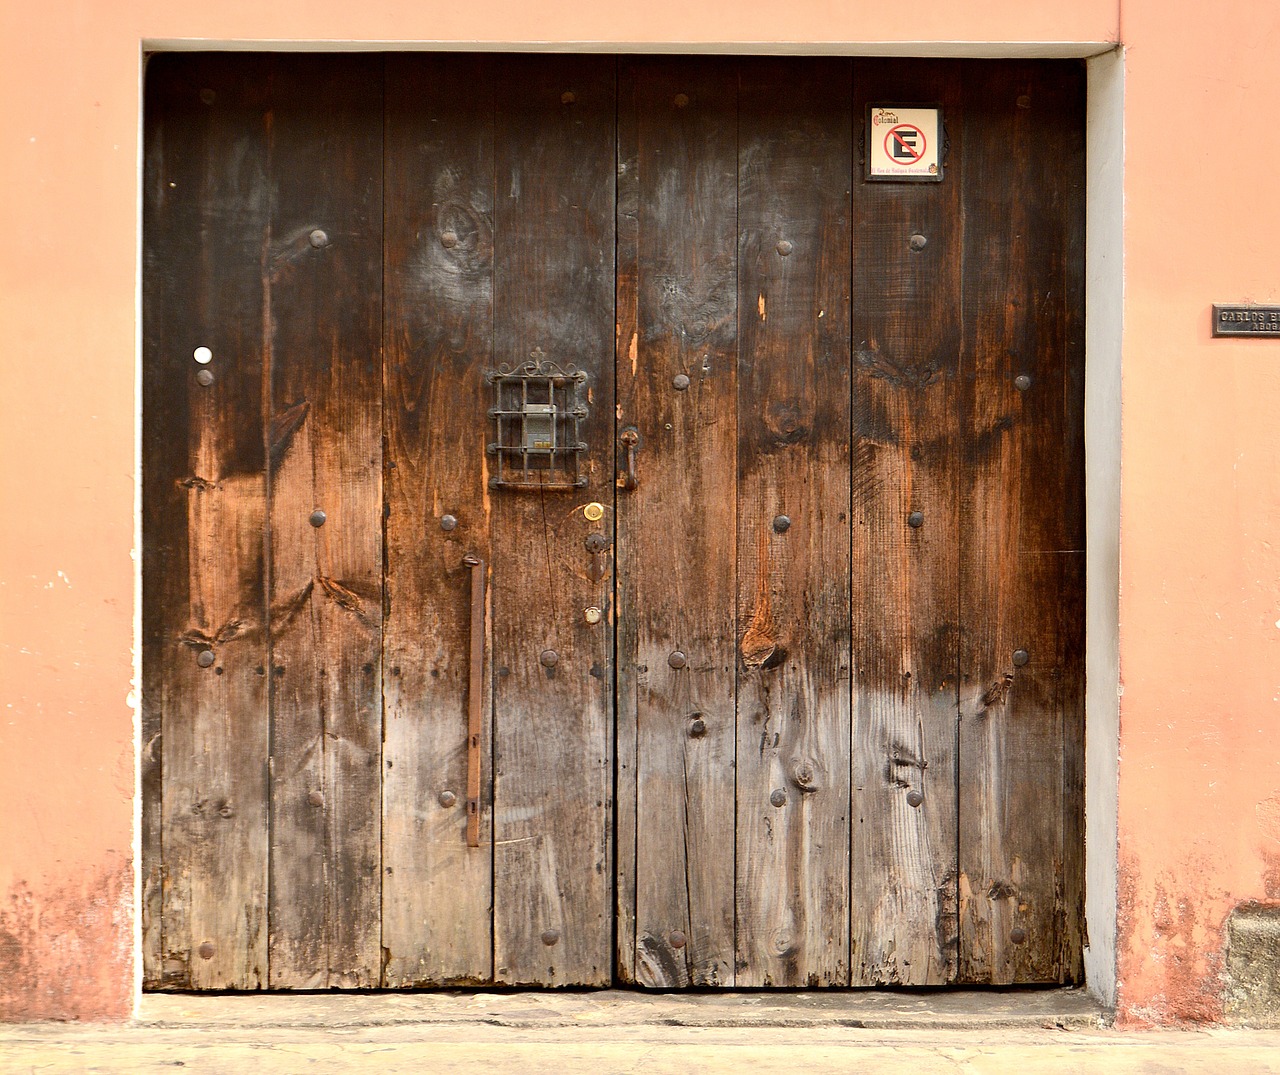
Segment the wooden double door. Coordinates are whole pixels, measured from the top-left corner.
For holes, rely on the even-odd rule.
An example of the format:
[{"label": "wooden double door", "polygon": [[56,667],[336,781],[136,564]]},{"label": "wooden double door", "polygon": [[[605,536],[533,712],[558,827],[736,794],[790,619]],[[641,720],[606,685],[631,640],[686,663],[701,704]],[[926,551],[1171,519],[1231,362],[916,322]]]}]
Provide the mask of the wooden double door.
[{"label": "wooden double door", "polygon": [[[350,56],[159,55],[147,69],[144,252],[144,951],[152,989],[359,988],[475,984],[804,987],[1079,981],[1082,955],[1083,531],[1083,69],[1057,62],[428,55]],[[939,104],[947,138],[941,183],[869,182],[864,175],[869,105]]]}]

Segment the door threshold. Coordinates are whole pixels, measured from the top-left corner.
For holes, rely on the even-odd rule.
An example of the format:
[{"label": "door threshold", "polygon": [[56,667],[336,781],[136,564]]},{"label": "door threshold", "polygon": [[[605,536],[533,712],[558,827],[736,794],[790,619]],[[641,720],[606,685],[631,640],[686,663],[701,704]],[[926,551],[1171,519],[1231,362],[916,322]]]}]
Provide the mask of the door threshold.
[{"label": "door threshold", "polygon": [[446,1026],[476,1023],[526,1029],[590,1026],[595,1028],[655,1026],[722,1027],[860,1028],[881,1030],[1038,1028],[1093,1029],[1110,1024],[1109,1012],[1082,987],[903,991],[651,993],[618,989],[595,991],[448,991],[404,993],[246,994],[143,994],[137,1012],[137,1023],[158,1027],[351,1027],[413,1024]]}]

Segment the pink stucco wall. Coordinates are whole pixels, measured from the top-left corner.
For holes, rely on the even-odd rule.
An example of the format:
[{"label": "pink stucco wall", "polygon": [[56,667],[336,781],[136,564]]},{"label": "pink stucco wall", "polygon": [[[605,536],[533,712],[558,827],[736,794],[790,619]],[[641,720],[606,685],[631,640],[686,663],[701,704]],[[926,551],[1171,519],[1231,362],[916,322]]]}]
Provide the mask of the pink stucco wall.
[{"label": "pink stucco wall", "polygon": [[1121,713],[1119,969],[1121,1016],[1130,1022],[1216,1019],[1221,1013],[1221,922],[1237,901],[1280,898],[1280,753],[1275,748],[1280,672],[1280,343],[1210,341],[1207,306],[1213,301],[1279,301],[1280,220],[1273,193],[1280,148],[1268,132],[1280,90],[1280,10],[1268,0],[1123,0],[962,0],[885,4],[861,0],[690,4],[677,0],[581,5],[560,0],[392,1],[370,6],[335,0],[117,0],[47,0],[0,9],[0,483],[0,1018],[125,1018],[135,997],[133,632],[139,58],[144,40],[562,43],[620,49],[665,43],[743,51],[778,43],[807,51],[856,51],[849,42],[1124,42],[1126,46],[1126,177],[1121,660],[1125,689]]},{"label": "pink stucco wall", "polygon": [[[1248,899],[1280,901],[1280,438],[1280,342],[1212,340],[1208,307],[1212,301],[1280,302],[1280,219],[1269,174],[1280,165],[1280,146],[1263,135],[1280,95],[1280,8],[1265,0],[1214,5],[1125,0],[1126,82],[1126,177],[1121,654],[1122,675],[1120,799],[1120,1011],[1132,1020],[1215,1019],[1221,1015],[1222,921],[1233,905]],[[1239,135],[1251,146],[1241,154],[1230,146]]]}]

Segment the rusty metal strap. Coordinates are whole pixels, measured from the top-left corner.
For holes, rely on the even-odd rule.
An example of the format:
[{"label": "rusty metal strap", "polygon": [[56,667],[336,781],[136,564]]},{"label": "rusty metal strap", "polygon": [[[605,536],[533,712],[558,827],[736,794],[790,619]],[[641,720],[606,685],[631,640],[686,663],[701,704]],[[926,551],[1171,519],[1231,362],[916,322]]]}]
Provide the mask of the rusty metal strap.
[{"label": "rusty metal strap", "polygon": [[483,560],[472,555],[464,557],[464,563],[471,571],[471,591],[468,702],[468,762],[466,808],[467,816],[467,844],[471,847],[480,847],[481,754],[483,674],[485,632],[484,628],[485,564]]}]

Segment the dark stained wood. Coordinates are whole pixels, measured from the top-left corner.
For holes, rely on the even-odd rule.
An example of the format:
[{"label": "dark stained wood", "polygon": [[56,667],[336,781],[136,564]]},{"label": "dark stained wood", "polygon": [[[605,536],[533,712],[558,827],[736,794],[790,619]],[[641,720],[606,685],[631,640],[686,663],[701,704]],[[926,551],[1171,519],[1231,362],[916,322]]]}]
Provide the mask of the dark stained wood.
[{"label": "dark stained wood", "polygon": [[[384,986],[401,987],[485,982],[492,978],[491,665],[483,667],[480,844],[467,847],[466,795],[472,581],[464,557],[490,558],[490,512],[485,446],[490,436],[488,387],[482,374],[492,365],[493,172],[493,61],[448,55],[387,57],[385,339],[386,546],[387,600],[383,685],[386,710],[383,781],[383,904]],[[442,529],[444,515],[454,516],[456,529]]]},{"label": "dark stained wood", "polygon": [[[495,979],[505,983],[605,985],[612,977],[613,622],[611,569],[595,573],[584,540],[592,531],[613,539],[615,111],[615,61],[610,57],[505,57],[500,66],[495,145],[494,362],[514,366],[539,349],[548,359],[586,370],[590,415],[582,424],[588,485],[571,491],[491,489],[494,704],[494,917]],[[599,523],[586,520],[584,506],[595,501],[607,508]],[[599,624],[586,623],[584,609],[595,606],[608,612]],[[488,409],[490,400],[462,398],[458,405]],[[551,668],[539,661],[547,649],[559,657]]]},{"label": "dark stained wood", "polygon": [[[1080,885],[1065,874],[1080,872],[1080,801],[1083,602],[1081,339],[1083,232],[1083,69],[1077,65],[1031,64],[975,69],[967,82],[965,109],[965,460],[968,477],[962,501],[960,592],[962,620],[960,774],[960,981],[969,982],[1074,981],[1080,975]],[[1014,382],[1023,373],[1032,379],[1024,392]],[[1024,666],[1014,659],[1019,649],[1030,657]]]},{"label": "dark stained wood", "polygon": [[[350,58],[336,68],[324,57],[279,57],[274,64],[269,132],[275,188],[262,268],[266,344],[271,393],[269,453],[272,759],[270,984],[274,988],[371,987],[380,977],[381,655],[382,592],[381,463],[382,61],[377,57]],[[313,510],[326,514],[322,526],[312,525]]]},{"label": "dark stained wood", "polygon": [[[146,978],[167,988],[258,989],[267,983],[268,783],[267,649],[263,536],[265,520],[262,290],[259,276],[271,198],[269,150],[263,115],[267,70],[259,59],[157,56],[148,65],[146,100],[144,405],[144,735],[144,809]],[[193,361],[193,350],[209,346],[213,361],[205,368]],[[195,380],[202,368],[214,376],[208,388]],[[196,658],[208,649],[214,662],[203,668]],[[163,918],[157,938],[157,891]]]},{"label": "dark stained wood", "polygon": [[[619,97],[619,279],[618,352],[619,426],[636,426],[641,437],[638,489],[618,493],[619,603],[619,741],[633,743],[634,753],[619,761],[619,812],[635,818],[633,839],[619,839],[619,870],[629,902],[621,907],[619,958],[623,977],[654,988],[734,985],[734,843],[735,662],[734,652],[737,358],[736,232],[737,220],[736,65],[728,61],[654,59],[624,62]],[[682,668],[670,666],[676,651],[686,655]]]},{"label": "dark stained wood", "polygon": [[[1064,982],[1081,979],[1083,876],[1083,69],[1069,63],[424,55],[335,57],[159,56],[148,65],[144,216],[143,963],[148,988],[219,989],[641,984],[652,988]],[[584,489],[494,488],[492,371],[535,354],[588,371]],[[867,102],[941,102],[952,142],[941,185],[866,184],[857,155]],[[635,427],[637,483],[623,480],[619,438]],[[212,348],[207,387],[191,351]]]},{"label": "dark stained wood", "polygon": [[[844,60],[762,60],[743,63],[740,76],[739,163],[738,599],[737,800],[737,986],[842,986],[849,981],[850,485],[849,209],[852,160],[851,68]],[[785,513],[791,528],[779,533],[772,520]]]},{"label": "dark stained wood", "polygon": [[[958,414],[963,230],[960,201],[964,178],[960,125],[953,118],[945,182],[938,184],[872,183],[855,176],[853,239],[853,603],[854,703],[852,881],[852,983],[859,985],[939,985],[954,976],[956,951],[956,780],[958,597],[958,489],[962,484]],[[896,60],[855,63],[854,115],[864,124],[868,103],[940,102],[949,118],[960,101],[957,65],[906,66]],[[909,525],[913,511],[922,513],[919,527]],[[912,236],[924,237],[923,249],[912,248]]]}]

